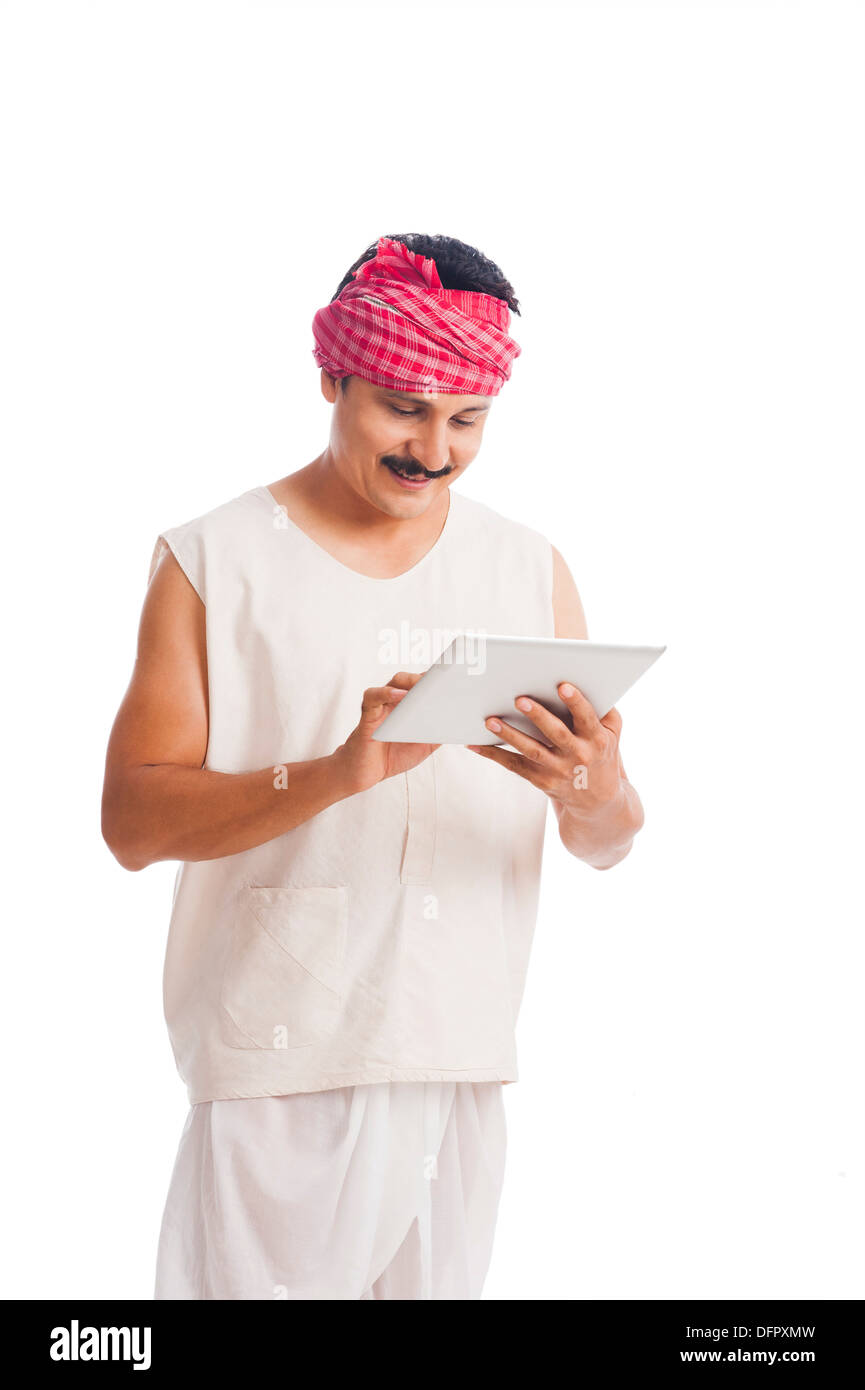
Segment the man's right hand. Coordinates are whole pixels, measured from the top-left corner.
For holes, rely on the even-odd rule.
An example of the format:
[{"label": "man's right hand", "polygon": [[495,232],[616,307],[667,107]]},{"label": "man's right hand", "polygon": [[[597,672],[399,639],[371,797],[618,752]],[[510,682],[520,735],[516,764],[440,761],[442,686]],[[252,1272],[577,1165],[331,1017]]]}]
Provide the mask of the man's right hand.
[{"label": "man's right hand", "polygon": [[397,672],[384,687],[372,687],[364,691],[360,721],[344,743],[336,749],[333,758],[342,767],[344,776],[354,792],[362,791],[389,777],[408,771],[424,761],[440,744],[390,743],[374,740],[372,736],[393,708],[421,677],[422,673]]},{"label": "man's right hand", "polygon": [[209,739],[209,701],[204,603],[167,546],[152,572],[142,612],[135,670],[111,732],[107,754],[102,811],[103,836],[119,863],[133,872],[159,860],[203,861],[238,854],[287,833],[340,800],[421,762],[437,745],[385,744],[371,740],[371,734],[420,676],[399,672],[386,687],[365,691],[360,725],[334,754],[246,772],[225,773],[204,767]]}]

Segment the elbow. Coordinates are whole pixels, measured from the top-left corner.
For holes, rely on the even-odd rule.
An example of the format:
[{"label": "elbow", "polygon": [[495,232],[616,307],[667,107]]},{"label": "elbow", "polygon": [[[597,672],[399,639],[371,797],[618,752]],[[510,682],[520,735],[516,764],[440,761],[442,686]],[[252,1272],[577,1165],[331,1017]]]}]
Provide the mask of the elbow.
[{"label": "elbow", "polygon": [[591,866],[598,871],[607,871],[615,867],[631,852],[632,841],[615,853],[613,857],[600,861],[590,861]]},{"label": "elbow", "polygon": [[121,867],[131,872],[139,872],[153,862],[143,854],[137,846],[122,839],[114,834],[103,829],[103,838],[112,854]]},{"label": "elbow", "polygon": [[642,828],[644,821],[644,815],[642,806],[637,799],[629,829],[630,838],[618,848],[613,850],[610,858],[593,863],[592,867],[602,871],[611,869],[624,860],[631,852],[636,836]]},{"label": "elbow", "polygon": [[101,824],[102,838],[118,863],[129,872],[139,872],[154,861],[147,853],[140,837],[132,833],[109,803],[103,803]]},{"label": "elbow", "polygon": [[148,866],[151,861],[144,857],[136,857],[134,854],[111,845],[108,845],[112,853],[121,867],[130,872],[139,872],[143,869]]}]

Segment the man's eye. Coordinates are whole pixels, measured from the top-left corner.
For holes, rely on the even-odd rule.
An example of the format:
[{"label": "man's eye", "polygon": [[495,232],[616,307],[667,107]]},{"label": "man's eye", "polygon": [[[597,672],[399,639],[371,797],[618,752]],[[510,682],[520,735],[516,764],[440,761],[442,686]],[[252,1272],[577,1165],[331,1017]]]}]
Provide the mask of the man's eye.
[{"label": "man's eye", "polygon": [[[415,410],[404,410],[395,406],[391,406],[393,413],[406,418],[413,418],[419,413]],[[476,420],[458,420],[454,419],[453,423],[462,428],[469,428],[476,424]]]},{"label": "man's eye", "polygon": [[[417,414],[417,410],[402,410],[397,406],[391,406],[391,410],[394,411],[395,416],[402,416],[407,420],[411,420]],[[477,424],[477,420],[456,420],[452,423],[459,426],[461,430],[470,430],[471,425]]]}]

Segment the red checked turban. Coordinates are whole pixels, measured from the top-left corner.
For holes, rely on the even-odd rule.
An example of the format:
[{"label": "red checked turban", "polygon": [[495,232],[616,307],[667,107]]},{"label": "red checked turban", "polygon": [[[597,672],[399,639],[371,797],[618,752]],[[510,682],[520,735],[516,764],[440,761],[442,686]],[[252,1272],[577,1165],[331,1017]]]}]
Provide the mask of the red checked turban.
[{"label": "red checked turban", "polygon": [[434,260],[416,253],[395,239],[380,237],[375,258],[364,262],[336,299],[316,313],[313,324],[315,362],[337,378],[354,374],[378,385],[410,391],[497,395],[510,375],[512,362],[522,349],[507,333],[510,317],[507,301],[484,293],[443,289]]}]

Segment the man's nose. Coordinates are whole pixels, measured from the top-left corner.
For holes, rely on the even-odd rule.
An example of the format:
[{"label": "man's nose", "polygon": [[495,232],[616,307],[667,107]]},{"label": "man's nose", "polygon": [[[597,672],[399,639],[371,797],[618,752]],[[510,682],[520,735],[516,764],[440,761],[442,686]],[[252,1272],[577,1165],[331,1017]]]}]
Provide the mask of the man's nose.
[{"label": "man's nose", "polygon": [[412,457],[426,469],[431,472],[438,471],[449,463],[449,449],[447,441],[447,426],[445,421],[429,421],[413,431],[409,446]]}]

